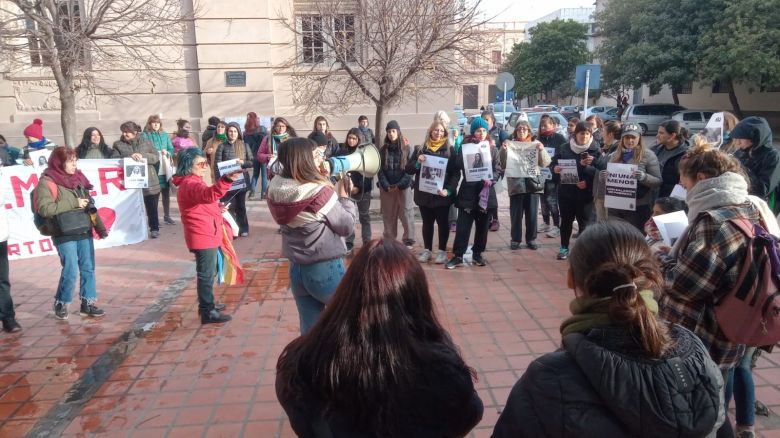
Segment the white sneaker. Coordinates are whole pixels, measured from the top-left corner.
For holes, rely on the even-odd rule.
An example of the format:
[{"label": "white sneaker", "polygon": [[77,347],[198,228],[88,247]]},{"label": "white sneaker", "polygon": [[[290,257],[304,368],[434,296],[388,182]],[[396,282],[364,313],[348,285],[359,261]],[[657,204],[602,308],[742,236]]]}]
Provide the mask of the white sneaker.
[{"label": "white sneaker", "polygon": [[422,263],[428,263],[431,258],[432,253],[429,249],[424,249],[420,254],[418,257],[418,261]]},{"label": "white sneaker", "polygon": [[542,224],[538,226],[537,231],[539,233],[543,233],[549,231],[550,227],[550,225],[542,223]]},{"label": "white sneaker", "polygon": [[443,264],[447,262],[448,261],[446,252],[442,250],[438,250],[437,253],[435,260],[435,264]]},{"label": "white sneaker", "polygon": [[551,238],[558,237],[560,234],[560,230],[559,228],[555,226],[551,226],[549,230],[547,231],[546,236]]}]

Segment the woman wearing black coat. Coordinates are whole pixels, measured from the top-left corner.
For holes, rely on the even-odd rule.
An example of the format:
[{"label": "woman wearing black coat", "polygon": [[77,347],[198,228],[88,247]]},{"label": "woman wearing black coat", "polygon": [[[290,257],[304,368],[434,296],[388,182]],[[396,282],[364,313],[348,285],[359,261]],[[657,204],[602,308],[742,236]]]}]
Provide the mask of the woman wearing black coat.
[{"label": "woman wearing black coat", "polygon": [[[253,167],[252,155],[248,145],[242,141],[240,126],[236,122],[229,123],[226,133],[227,140],[217,147],[215,162],[218,163],[234,159],[238,159],[238,163],[243,170],[244,181],[247,187],[250,183],[249,175],[247,170]],[[246,196],[249,188],[245,187],[241,189],[230,191],[224,196],[222,201],[226,204],[229,204],[229,211],[234,217],[239,227],[239,235],[243,237],[248,236],[249,226],[246,208]],[[214,168],[217,178],[221,176],[218,167]]]},{"label": "woman wearing black coat", "polygon": [[493,438],[554,437],[706,437],[724,422],[723,383],[721,373],[698,337],[686,329],[657,319],[658,305],[653,296],[662,289],[663,278],[641,233],[629,224],[622,222],[601,222],[588,227],[574,245],[569,259],[568,286],[574,289],[575,297],[570,305],[573,315],[561,324],[563,348],[534,360],[511,391],[505,407],[494,428]]}]

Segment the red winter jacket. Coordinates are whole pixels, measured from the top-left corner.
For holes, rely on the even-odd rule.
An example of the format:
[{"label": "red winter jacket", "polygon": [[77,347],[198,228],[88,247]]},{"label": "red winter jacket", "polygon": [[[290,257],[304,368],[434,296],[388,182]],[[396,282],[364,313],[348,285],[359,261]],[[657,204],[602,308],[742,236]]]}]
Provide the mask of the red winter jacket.
[{"label": "red winter jacket", "polygon": [[220,178],[211,186],[206,185],[201,177],[194,175],[187,176],[174,176],[171,182],[178,187],[177,198],[183,226],[185,239],[188,249],[195,250],[216,248],[221,247],[223,218],[218,200],[226,194],[232,183],[224,178]]}]

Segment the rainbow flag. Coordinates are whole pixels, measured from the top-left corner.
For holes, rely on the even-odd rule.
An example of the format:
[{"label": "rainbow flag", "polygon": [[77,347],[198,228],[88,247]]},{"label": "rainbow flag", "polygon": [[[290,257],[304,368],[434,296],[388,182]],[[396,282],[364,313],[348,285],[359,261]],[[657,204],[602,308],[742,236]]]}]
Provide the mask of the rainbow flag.
[{"label": "rainbow flag", "polygon": [[218,253],[218,273],[217,278],[218,284],[236,285],[244,283],[244,273],[232,243],[232,234],[228,228],[223,225],[223,229],[222,244]]}]

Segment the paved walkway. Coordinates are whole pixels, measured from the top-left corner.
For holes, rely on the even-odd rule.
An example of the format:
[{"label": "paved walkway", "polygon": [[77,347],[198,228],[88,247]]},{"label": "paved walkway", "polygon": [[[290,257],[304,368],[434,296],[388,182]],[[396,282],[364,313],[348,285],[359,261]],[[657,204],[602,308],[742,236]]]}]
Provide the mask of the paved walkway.
[{"label": "paved walkway", "polygon": [[[87,320],[73,314],[66,323],[53,318],[52,303],[60,268],[55,256],[11,262],[12,292],[23,331],[17,334],[0,334],[0,437],[98,436],[115,437],[294,437],[274,393],[275,363],[282,348],[298,334],[298,316],[288,287],[287,262],[280,258],[280,238],[264,204],[250,200],[251,236],[237,240],[237,251],[245,262],[247,285],[217,288],[216,293],[234,319],[223,326],[201,326],[197,317],[193,259],[184,247],[180,225],[162,227],[161,238],[131,246],[101,250],[97,254],[99,303],[108,313],[102,320]],[[571,292],[565,289],[565,263],[556,261],[557,239],[543,239],[540,251],[509,251],[507,199],[503,198],[501,213],[504,227],[489,237],[487,268],[465,267],[450,272],[435,264],[425,267],[440,316],[469,363],[478,370],[478,391],[485,405],[484,417],[471,436],[488,437],[512,386],[535,356],[554,350],[559,343],[558,323],[567,315]],[[758,397],[775,412],[780,412],[780,353],[762,356],[755,372]],[[764,437],[780,437],[780,422],[775,416],[758,419]],[[374,236],[381,232],[381,223],[374,222]]]}]

